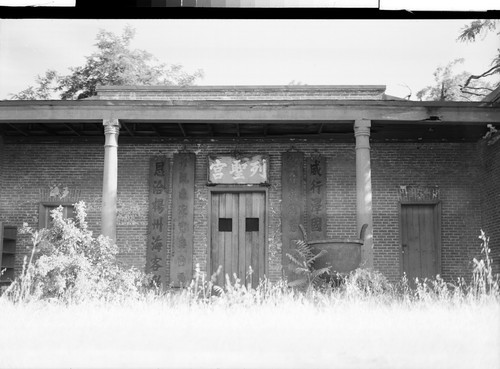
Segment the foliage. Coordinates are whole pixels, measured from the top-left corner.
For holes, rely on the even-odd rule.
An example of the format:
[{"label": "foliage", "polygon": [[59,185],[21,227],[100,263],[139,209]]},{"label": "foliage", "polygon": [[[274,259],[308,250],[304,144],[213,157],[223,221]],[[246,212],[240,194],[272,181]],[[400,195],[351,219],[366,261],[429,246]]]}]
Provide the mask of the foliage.
[{"label": "foliage", "polygon": [[387,294],[393,294],[393,287],[384,275],[378,271],[370,269],[357,268],[346,276],[343,287],[348,294],[362,295],[367,296]]},{"label": "foliage", "polygon": [[[473,20],[470,24],[463,27],[458,38],[459,41],[466,42],[475,42],[478,36],[483,36],[483,38],[490,32],[495,31],[500,23],[500,20],[489,19],[484,20]],[[499,48],[490,65],[489,69],[479,74],[473,75],[469,75],[461,87],[462,92],[474,96],[484,96],[485,94],[483,90],[476,85],[474,83],[490,76],[500,74],[500,48]],[[495,34],[500,37],[500,30]]]},{"label": "foliage", "polygon": [[[417,92],[416,96],[419,100],[434,101],[468,101],[478,99],[483,97],[483,95],[470,95],[472,94],[467,95],[463,93],[461,86],[463,86],[469,77],[470,73],[463,71],[459,73],[455,72],[456,66],[464,62],[464,58],[458,58],[444,66],[440,66],[433,72],[435,83],[433,86],[428,86]],[[476,91],[490,92],[494,89],[490,82],[482,81],[476,81],[470,88],[474,87]]]},{"label": "foliage", "polygon": [[[150,277],[133,268],[127,270],[121,267],[116,260],[118,247],[102,236],[94,238],[86,222],[85,203],[75,204],[77,219],[63,219],[61,207],[52,211],[53,223],[51,229],[34,230],[25,225],[24,232],[31,236],[33,247],[30,254],[25,259],[22,273],[2,296],[2,301],[23,302],[53,301],[67,303],[140,301],[145,302],[161,301],[172,307],[180,305],[193,306],[206,305],[251,307],[256,306],[289,304],[310,305],[321,307],[341,306],[352,301],[373,304],[402,304],[408,306],[442,303],[451,306],[489,302],[500,303],[499,275],[493,276],[493,262],[490,256],[489,239],[481,230],[481,253],[485,258],[472,260],[473,268],[469,283],[462,277],[454,283],[447,282],[438,275],[432,279],[410,281],[404,276],[397,284],[392,284],[379,271],[368,269],[359,269],[340,277],[342,283],[323,285],[321,275],[330,272],[329,268],[314,269],[314,261],[323,254],[315,254],[306,240],[299,240],[293,255],[288,254],[301,278],[289,283],[284,280],[272,282],[265,278],[255,288],[241,280],[235,274],[232,279],[226,274],[224,286],[217,286],[216,281],[221,269],[208,278],[197,263],[194,277],[189,286],[183,289],[168,289],[162,293],[151,287],[152,281]],[[250,268],[247,277],[253,275]]]},{"label": "foliage", "polygon": [[489,294],[496,295],[500,295],[499,278],[498,274],[496,277],[493,275],[492,260],[490,256],[489,239],[482,229],[479,237],[482,242],[482,246],[481,253],[484,254],[484,259],[477,260],[475,257],[473,260],[474,266],[473,273],[473,277],[471,285],[472,289],[471,293],[475,296],[483,296]]},{"label": "foliage", "polygon": [[58,92],[62,100],[82,99],[96,95],[96,86],[101,85],[174,85],[185,86],[192,85],[199,79],[203,77],[203,70],[198,70],[192,74],[185,72],[182,65],[158,63],[157,59],[149,52],[142,50],[130,48],[130,44],[135,35],[135,31],[132,27],[126,26],[121,36],[101,29],[96,36],[96,44],[97,50],[87,57],[84,65],[70,68],[71,73],[67,75],[60,75],[56,72],[51,70],[47,71],[44,77],[37,77],[36,86],[30,86],[26,89],[16,94],[12,95],[12,99],[24,100],[41,99],[48,99],[54,92]]},{"label": "foliage", "polygon": [[58,87],[58,82],[59,78],[58,73],[54,70],[47,70],[43,76],[36,76],[36,86],[30,86],[16,94],[12,95],[12,99],[21,100],[48,100],[52,98],[53,93]]},{"label": "foliage", "polygon": [[325,273],[330,275],[330,267],[315,269],[314,266],[314,261],[326,253],[326,250],[322,250],[318,253],[315,253],[310,245],[304,240],[296,240],[296,248],[292,250],[294,255],[287,253],[287,257],[296,265],[295,272],[301,277],[287,284],[291,287],[304,287],[308,291],[315,287],[318,287],[322,282],[321,278]]},{"label": "foliage", "polygon": [[201,271],[199,264],[196,264],[195,271],[195,275],[189,287],[180,293],[180,299],[187,302],[190,305],[198,305],[215,304],[219,306],[248,306],[261,305],[272,301],[276,302],[282,300],[284,297],[293,299],[294,292],[290,290],[284,280],[280,280],[274,283],[270,282],[267,278],[263,278],[255,289],[251,287],[251,276],[253,272],[250,266],[246,277],[248,282],[245,284],[235,273],[232,280],[226,273],[224,286],[218,286],[216,283],[217,277],[221,272],[221,267],[208,279],[205,272]]},{"label": "foliage", "polygon": [[[490,68],[484,72],[479,74],[472,74],[466,71],[458,72],[454,70],[457,65],[464,62],[463,58],[456,59],[448,63],[445,67],[440,66],[435,70],[434,75],[435,84],[432,86],[428,86],[418,92],[416,97],[422,100],[445,101],[472,101],[481,100],[498,86],[498,81],[493,81],[490,77],[500,74],[500,48],[491,62]],[[490,32],[495,31],[500,23],[499,20],[486,19],[488,20],[475,20],[462,28],[458,37],[458,41],[465,42],[475,42],[480,35],[484,37]],[[495,34],[500,37],[500,31]]]},{"label": "foliage", "polygon": [[203,303],[207,303],[211,301],[214,295],[220,295],[223,293],[223,289],[219,286],[216,283],[217,276],[221,273],[222,267],[221,267],[208,279],[205,272],[201,271],[199,263],[197,263],[195,269],[195,273],[194,277],[186,291],[188,297],[188,301],[198,301]]},{"label": "foliage", "polygon": [[35,300],[57,299],[61,301],[72,302],[101,299],[108,300],[139,297],[141,293],[145,292],[150,281],[143,273],[134,268],[124,269],[117,263],[116,256],[119,248],[108,239],[102,236],[94,238],[85,220],[86,216],[85,206],[83,202],[75,203],[76,219],[64,219],[62,213],[62,206],[50,212],[53,220],[51,229],[34,230],[25,223],[22,232],[29,234],[33,245],[29,261],[25,259],[22,272],[5,293],[6,297],[16,302],[25,302]]}]

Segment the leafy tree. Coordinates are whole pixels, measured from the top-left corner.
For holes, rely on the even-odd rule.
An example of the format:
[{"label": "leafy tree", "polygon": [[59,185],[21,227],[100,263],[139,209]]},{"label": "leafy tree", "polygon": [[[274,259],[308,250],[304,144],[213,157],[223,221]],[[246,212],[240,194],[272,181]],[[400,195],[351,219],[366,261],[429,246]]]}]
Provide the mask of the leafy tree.
[{"label": "leafy tree", "polygon": [[[486,19],[488,20],[474,20],[468,25],[464,26],[458,38],[459,41],[466,42],[474,42],[478,36],[483,36],[483,38],[490,32],[495,31],[500,23],[500,20]],[[500,48],[497,49],[497,53],[491,62],[491,67],[483,73],[474,75],[470,74],[461,87],[462,93],[478,96],[483,96],[487,94],[482,87],[474,86],[474,82],[500,73]],[[500,37],[500,30],[495,34]]]},{"label": "leafy tree", "polygon": [[[456,66],[464,61],[462,58],[453,60],[445,66],[438,67],[434,73],[435,85],[426,87],[417,93],[417,97],[421,100],[430,100],[443,101],[452,100],[457,101],[464,100],[468,101],[481,100],[498,86],[499,82],[494,82],[490,77],[500,74],[500,48],[491,63],[491,67],[486,71],[480,74],[474,74],[464,71],[459,73],[455,72]],[[485,37],[490,31],[495,31],[500,23],[500,20],[476,20],[463,27],[457,41],[468,42],[475,42],[477,37],[481,36]],[[500,31],[495,34],[500,35]]]},{"label": "leafy tree", "polygon": [[[473,96],[464,95],[461,88],[464,84],[470,74],[467,72],[463,71],[459,73],[455,72],[456,66],[464,62],[464,58],[458,58],[449,63],[445,66],[439,66],[433,74],[434,76],[435,84],[431,86],[428,86],[417,92],[416,96],[420,100],[447,101],[464,101],[477,99],[478,93]],[[475,81],[474,86],[475,90],[489,91],[493,90],[491,84],[485,81]]]},{"label": "leafy tree", "polygon": [[12,99],[26,100],[39,99],[49,99],[53,92],[58,92],[63,100],[81,99],[96,95],[96,86],[101,85],[174,85],[185,86],[192,85],[199,79],[203,77],[203,70],[198,70],[192,74],[185,72],[182,66],[177,64],[171,64],[159,63],[155,57],[147,51],[130,48],[130,43],[135,35],[135,29],[127,25],[121,36],[101,29],[96,36],[96,44],[97,50],[87,57],[84,66],[70,67],[71,73],[67,75],[59,75],[56,71],[48,70],[43,77],[37,76],[36,86],[30,86],[21,92],[12,95]]}]

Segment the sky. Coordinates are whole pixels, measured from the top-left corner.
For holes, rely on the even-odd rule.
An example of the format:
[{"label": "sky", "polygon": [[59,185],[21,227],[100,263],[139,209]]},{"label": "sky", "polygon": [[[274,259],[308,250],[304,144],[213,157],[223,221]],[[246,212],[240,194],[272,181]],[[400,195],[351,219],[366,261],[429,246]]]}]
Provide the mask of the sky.
[{"label": "sky", "polygon": [[33,84],[37,75],[42,74],[48,69],[54,69],[63,74],[70,73],[69,67],[83,65],[86,59],[95,49],[95,36],[100,28],[120,34],[127,23],[137,30],[131,47],[150,51],[160,62],[182,64],[188,73],[203,68],[205,76],[198,85],[285,85],[293,81],[311,85],[386,85],[388,94],[404,97],[411,93],[413,100],[419,90],[433,83],[433,73],[438,66],[443,66],[457,58],[465,58],[461,68],[472,73],[480,73],[487,70],[500,42],[494,32],[472,44],[457,41],[459,31],[470,20],[376,20],[299,20],[287,19],[283,20],[161,19],[94,20],[82,19],[0,19],[0,99],[9,99],[11,95]]}]

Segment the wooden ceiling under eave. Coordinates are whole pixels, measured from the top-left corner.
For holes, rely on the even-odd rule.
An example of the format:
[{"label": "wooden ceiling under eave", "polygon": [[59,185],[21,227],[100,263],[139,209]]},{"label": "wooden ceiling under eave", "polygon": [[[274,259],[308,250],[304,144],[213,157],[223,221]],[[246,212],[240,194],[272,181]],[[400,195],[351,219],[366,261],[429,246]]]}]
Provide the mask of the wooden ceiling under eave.
[{"label": "wooden ceiling under eave", "polygon": [[[325,122],[265,123],[217,122],[195,122],[191,123],[169,122],[158,123],[121,121],[119,142],[153,142],[158,140],[167,141],[217,139],[252,139],[285,140],[291,139],[324,140],[335,142],[354,142],[353,122],[347,121]],[[418,122],[394,122],[372,121],[371,134],[371,141],[376,142],[475,142],[482,138],[487,131],[486,124],[470,124],[434,121]],[[102,123],[92,122],[73,122],[11,123],[1,122],[0,127],[0,134],[6,142],[40,142],[48,139],[52,142],[102,141],[104,139]]]}]

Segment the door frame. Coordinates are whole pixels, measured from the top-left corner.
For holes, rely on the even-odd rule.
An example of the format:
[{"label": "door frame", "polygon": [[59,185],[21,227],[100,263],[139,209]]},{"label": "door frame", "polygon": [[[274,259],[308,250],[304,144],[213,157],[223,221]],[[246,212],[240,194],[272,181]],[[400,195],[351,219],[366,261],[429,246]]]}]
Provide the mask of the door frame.
[{"label": "door frame", "polygon": [[398,203],[398,212],[399,234],[399,249],[398,253],[399,257],[399,261],[400,277],[402,277],[404,272],[403,267],[403,257],[402,234],[403,230],[402,219],[402,207],[406,205],[412,205],[416,206],[421,205],[433,205],[434,207],[433,211],[434,219],[435,234],[434,236],[436,244],[436,274],[441,275],[442,271],[441,262],[442,257],[441,248],[441,239],[442,235],[441,226],[442,205],[440,200],[407,201],[401,201],[401,199]]},{"label": "door frame", "polygon": [[207,222],[208,226],[207,237],[207,248],[206,252],[207,258],[206,271],[208,280],[214,272],[211,269],[211,242],[212,206],[212,197],[214,193],[234,193],[257,192],[264,193],[265,198],[264,203],[265,207],[264,216],[265,229],[264,230],[264,268],[263,275],[267,277],[269,269],[268,250],[269,214],[269,191],[267,187],[257,186],[238,185],[234,186],[209,187],[208,207]]}]

